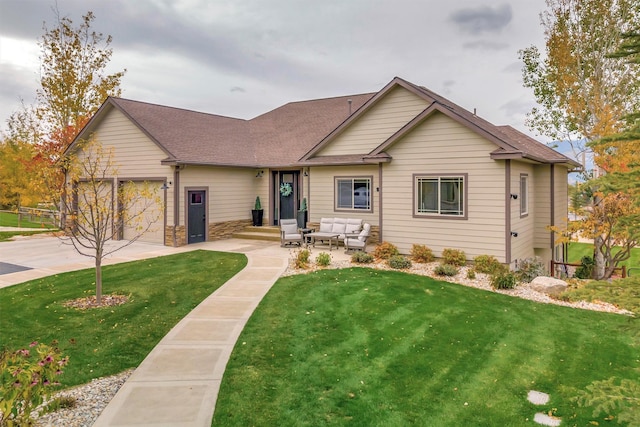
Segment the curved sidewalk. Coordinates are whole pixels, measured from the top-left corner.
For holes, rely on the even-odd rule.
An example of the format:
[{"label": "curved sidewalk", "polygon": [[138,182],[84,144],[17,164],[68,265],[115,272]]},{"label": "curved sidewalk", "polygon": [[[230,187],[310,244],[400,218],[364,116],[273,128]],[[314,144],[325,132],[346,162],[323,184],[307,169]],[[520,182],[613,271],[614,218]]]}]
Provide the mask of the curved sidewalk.
[{"label": "curved sidewalk", "polygon": [[272,243],[232,239],[194,245],[189,248],[244,253],[248,259],[247,266],[207,298],[176,325],[149,354],[122,387],[101,414],[93,426],[185,426],[210,427],[222,376],[234,346],[245,324],[261,300],[275,282],[287,268],[289,253]]}]

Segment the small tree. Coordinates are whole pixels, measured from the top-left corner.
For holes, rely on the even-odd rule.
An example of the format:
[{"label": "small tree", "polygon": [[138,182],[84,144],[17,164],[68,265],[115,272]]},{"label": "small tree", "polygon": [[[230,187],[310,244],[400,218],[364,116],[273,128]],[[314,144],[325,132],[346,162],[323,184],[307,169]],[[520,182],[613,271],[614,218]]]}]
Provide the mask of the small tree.
[{"label": "small tree", "polygon": [[564,243],[571,241],[578,235],[595,240],[598,239],[602,244],[595,246],[595,254],[600,256],[604,261],[601,268],[593,268],[593,279],[605,279],[611,277],[616,267],[622,262],[630,258],[631,250],[640,243],[640,208],[633,201],[629,195],[622,193],[615,193],[605,194],[601,193],[596,197],[594,197],[595,203],[577,212],[585,217],[580,221],[571,222],[565,230],[553,229],[562,235],[558,241]]},{"label": "small tree", "polygon": [[[141,185],[133,182],[117,182],[117,169],[113,149],[105,150],[97,140],[79,141],[65,160],[66,182],[61,198],[67,217],[63,241],[74,246],[75,250],[82,255],[94,258],[95,262],[96,296],[97,305],[101,304],[102,290],[102,260],[107,256],[135,242],[160,219],[163,209],[163,203],[157,192],[146,182]],[[131,240],[119,240],[125,227],[133,231]]]}]

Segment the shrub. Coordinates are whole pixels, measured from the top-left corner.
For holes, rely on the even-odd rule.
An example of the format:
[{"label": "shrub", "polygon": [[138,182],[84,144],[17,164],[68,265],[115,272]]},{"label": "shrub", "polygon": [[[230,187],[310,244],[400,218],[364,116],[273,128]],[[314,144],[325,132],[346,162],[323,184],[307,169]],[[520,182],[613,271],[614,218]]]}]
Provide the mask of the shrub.
[{"label": "shrub", "polygon": [[0,355],[0,400],[0,425],[32,425],[32,411],[46,399],[51,393],[51,387],[59,384],[57,377],[62,374],[62,368],[68,363],[68,357],[62,357],[59,349],[32,341],[30,345],[31,349],[23,349],[16,351],[3,351]]},{"label": "shrub", "polygon": [[474,270],[472,269],[468,269],[467,272],[467,279],[474,280],[472,279],[476,279],[476,274]]},{"label": "shrub", "polygon": [[376,258],[385,260],[391,258],[392,256],[399,255],[399,251],[396,246],[388,242],[383,242],[377,246],[373,254]]},{"label": "shrub", "polygon": [[396,269],[405,269],[410,268],[412,264],[410,260],[405,257],[401,255],[395,255],[391,257],[390,257],[387,262],[390,267]]},{"label": "shrub", "polygon": [[516,287],[517,283],[517,278],[515,273],[511,271],[502,271],[497,273],[496,273],[491,276],[491,286],[495,289],[512,289]]},{"label": "shrub", "polygon": [[493,256],[487,255],[479,255],[474,258],[474,267],[477,272],[488,274],[493,274],[506,267],[498,261],[498,259]]},{"label": "shrub", "polygon": [[331,262],[331,256],[330,254],[325,252],[320,252],[316,258],[316,264],[317,264],[324,267],[329,266]]},{"label": "shrub", "polygon": [[301,248],[294,251],[294,257],[293,259],[295,267],[299,269],[304,269],[308,268],[310,256],[310,250]]},{"label": "shrub", "polygon": [[463,250],[458,250],[449,248],[445,248],[442,252],[443,264],[447,264],[457,266],[464,266],[466,263],[466,255]]},{"label": "shrub", "polygon": [[592,257],[588,256],[584,256],[581,260],[581,266],[577,268],[573,276],[580,279],[589,279],[593,277],[593,270],[595,263]]},{"label": "shrub", "polygon": [[435,273],[440,276],[454,276],[458,274],[459,270],[456,265],[446,264],[442,263],[444,264],[439,264],[434,270]]},{"label": "shrub", "polygon": [[417,244],[413,244],[411,251],[411,258],[416,262],[422,263],[426,263],[433,262],[435,258],[431,249],[424,245]]},{"label": "shrub", "polygon": [[534,279],[539,276],[544,275],[545,271],[544,265],[542,261],[538,256],[534,258],[528,258],[521,260],[517,263],[517,269],[516,274],[519,281],[530,283]]},{"label": "shrub", "polygon": [[351,262],[358,263],[371,263],[374,261],[374,257],[370,254],[362,251],[356,251],[351,257]]}]

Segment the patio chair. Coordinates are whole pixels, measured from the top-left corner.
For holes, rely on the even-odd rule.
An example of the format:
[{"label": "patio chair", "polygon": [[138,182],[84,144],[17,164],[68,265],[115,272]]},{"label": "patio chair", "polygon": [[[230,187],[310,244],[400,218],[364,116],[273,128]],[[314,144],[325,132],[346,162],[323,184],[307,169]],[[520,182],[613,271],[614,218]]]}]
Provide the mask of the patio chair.
[{"label": "patio chair", "polygon": [[303,235],[299,232],[296,219],[280,219],[281,247],[285,247],[286,245],[295,243],[300,246],[303,241]]},{"label": "patio chair", "polygon": [[347,251],[352,250],[356,250],[365,251],[366,247],[367,241],[370,235],[371,225],[365,222],[361,231],[357,237],[345,237],[344,242],[345,247]]}]

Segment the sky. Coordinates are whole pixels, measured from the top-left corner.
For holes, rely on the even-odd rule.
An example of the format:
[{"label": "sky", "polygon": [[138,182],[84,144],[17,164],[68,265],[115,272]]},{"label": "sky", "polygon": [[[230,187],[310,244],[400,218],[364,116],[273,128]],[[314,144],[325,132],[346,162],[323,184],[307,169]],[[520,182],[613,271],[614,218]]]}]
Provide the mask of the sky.
[{"label": "sky", "polygon": [[39,49],[37,43],[43,32],[43,22],[50,28],[55,24],[54,6],[78,26],[87,10],[94,12],[93,30],[112,36],[113,55],[106,72],[127,71],[121,82],[122,97],[142,101],[233,117],[250,119],[289,102],[379,91],[396,76],[430,89],[497,125],[508,124],[544,142],[544,138],[529,130],[525,124],[526,115],[535,105],[533,91],[523,87],[518,50],[534,45],[544,48],[544,37],[539,15],[546,7],[543,0],[127,0],[0,0],[0,129],[6,129],[6,119],[24,103],[34,103],[39,77]]}]

